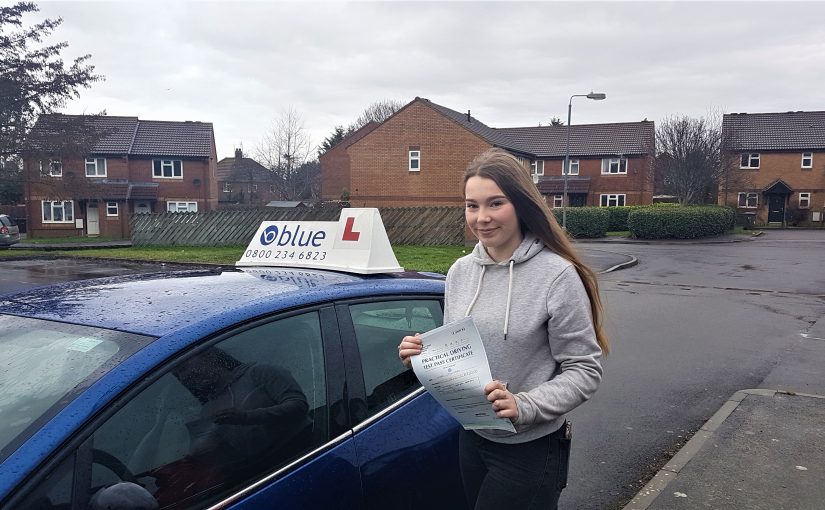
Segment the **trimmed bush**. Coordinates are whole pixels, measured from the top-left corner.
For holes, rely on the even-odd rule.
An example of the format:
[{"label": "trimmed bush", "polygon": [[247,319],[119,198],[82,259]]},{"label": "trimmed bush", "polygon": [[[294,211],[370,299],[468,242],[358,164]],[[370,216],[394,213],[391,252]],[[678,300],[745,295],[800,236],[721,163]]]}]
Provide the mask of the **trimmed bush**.
[{"label": "trimmed bush", "polygon": [[602,208],[608,211],[609,215],[609,220],[608,231],[613,232],[629,230],[627,223],[628,216],[631,211],[644,207],[650,207],[648,206],[611,206]]},{"label": "trimmed bush", "polygon": [[720,235],[733,228],[735,216],[734,211],[728,207],[710,206],[689,206],[685,207],[646,207],[633,210],[628,215],[628,228],[634,237],[645,239],[663,239],[667,238],[686,239]]},{"label": "trimmed bush", "polygon": [[[609,219],[609,213],[606,208],[600,207],[567,207],[567,230],[571,237],[578,238],[595,238],[604,237],[608,231]],[[555,217],[560,225],[562,224],[562,209],[552,209]]]}]

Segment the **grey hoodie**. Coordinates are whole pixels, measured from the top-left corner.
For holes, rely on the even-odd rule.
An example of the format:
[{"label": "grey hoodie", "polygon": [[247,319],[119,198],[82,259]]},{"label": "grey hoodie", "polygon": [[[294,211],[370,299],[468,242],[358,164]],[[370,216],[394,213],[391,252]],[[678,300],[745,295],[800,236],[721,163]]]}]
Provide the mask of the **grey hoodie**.
[{"label": "grey hoodie", "polygon": [[550,434],[563,425],[565,414],[591,397],[600,383],[602,372],[600,361],[602,353],[597,343],[590,312],[590,303],[580,277],[571,263],[553,252],[529,232],[509,260],[497,263],[491,259],[479,242],[471,254],[457,260],[447,273],[444,323],[456,321],[468,315],[472,316],[482,337],[494,379],[508,382],[508,388],[515,396],[520,414],[515,422],[516,434],[494,430],[477,431],[483,438],[502,443],[522,443]]}]

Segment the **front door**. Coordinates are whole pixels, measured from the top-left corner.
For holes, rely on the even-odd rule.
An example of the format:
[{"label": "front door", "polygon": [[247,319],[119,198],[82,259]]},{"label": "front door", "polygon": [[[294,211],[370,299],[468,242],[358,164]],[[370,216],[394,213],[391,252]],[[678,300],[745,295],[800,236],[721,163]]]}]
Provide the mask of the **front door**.
[{"label": "front door", "polygon": [[91,201],[87,203],[86,211],[87,231],[87,235],[92,236],[96,236],[100,234],[99,225],[99,216],[98,203]]},{"label": "front door", "polygon": [[768,222],[784,222],[785,203],[786,195],[773,194],[768,196]]}]

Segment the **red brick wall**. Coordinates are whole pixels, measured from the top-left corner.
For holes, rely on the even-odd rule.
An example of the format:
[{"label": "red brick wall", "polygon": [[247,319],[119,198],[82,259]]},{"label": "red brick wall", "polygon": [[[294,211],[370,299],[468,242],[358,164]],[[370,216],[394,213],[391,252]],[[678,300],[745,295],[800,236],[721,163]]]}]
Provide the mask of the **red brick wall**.
[{"label": "red brick wall", "polygon": [[[461,184],[464,170],[474,157],[492,146],[486,141],[455,123],[421,102],[415,101],[379,126],[367,136],[348,147],[351,173],[351,202],[354,207],[378,207],[436,205],[464,205]],[[409,172],[408,152],[411,147],[418,147],[421,155],[419,172]]]},{"label": "red brick wall", "polygon": [[321,200],[341,200],[342,190],[345,188],[351,192],[350,185],[350,158],[347,152],[347,144],[343,142],[337,145],[320,156],[319,160],[321,168]]}]

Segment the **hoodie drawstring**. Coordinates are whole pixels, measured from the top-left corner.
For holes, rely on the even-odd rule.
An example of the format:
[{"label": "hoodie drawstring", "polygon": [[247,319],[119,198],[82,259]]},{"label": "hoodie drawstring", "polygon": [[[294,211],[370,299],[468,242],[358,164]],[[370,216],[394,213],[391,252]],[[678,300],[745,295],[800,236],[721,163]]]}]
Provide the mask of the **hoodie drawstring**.
[{"label": "hoodie drawstring", "polygon": [[509,321],[509,317],[511,301],[513,280],[513,272],[514,262],[511,258],[509,265],[509,276],[508,291],[506,309],[505,313],[504,332],[504,339],[506,342],[507,338]]},{"label": "hoodie drawstring", "polygon": [[476,302],[481,290],[483,278],[486,270],[486,266],[480,266],[482,267],[476,292],[465,314],[465,317],[469,316],[472,308]]},{"label": "hoodie drawstring", "polygon": [[[505,312],[504,331],[504,339],[506,342],[508,331],[510,310],[512,294],[513,278],[514,260],[509,260],[509,276],[507,300]],[[481,291],[483,279],[486,269],[486,265],[482,265],[481,273],[479,279],[477,290],[465,313],[465,317],[469,316],[471,311],[479,296]]]}]

